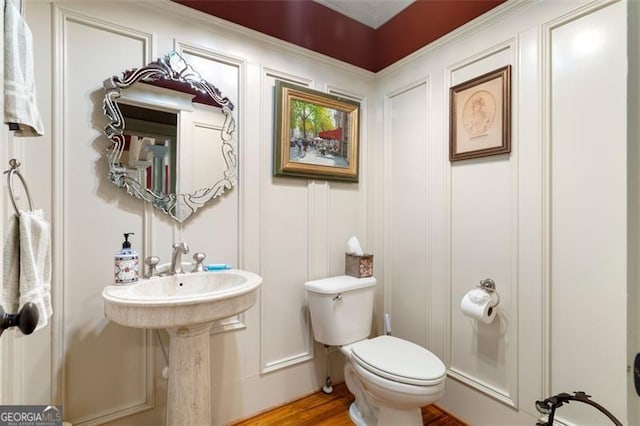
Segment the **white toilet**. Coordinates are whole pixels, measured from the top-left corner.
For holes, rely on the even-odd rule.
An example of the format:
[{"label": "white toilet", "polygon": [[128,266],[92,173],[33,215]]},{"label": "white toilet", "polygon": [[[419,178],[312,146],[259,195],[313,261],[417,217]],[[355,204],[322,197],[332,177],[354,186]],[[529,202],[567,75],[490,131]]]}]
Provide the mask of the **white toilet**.
[{"label": "white toilet", "polygon": [[305,283],[315,340],[329,346],[339,346],[347,360],[344,371],[345,381],[349,390],[356,398],[349,410],[350,418],[357,425],[422,425],[421,408],[434,402],[443,395],[446,369],[441,360],[423,347],[399,338],[386,335],[369,339],[373,315],[374,298],[376,278],[357,278],[349,276],[338,276]]}]

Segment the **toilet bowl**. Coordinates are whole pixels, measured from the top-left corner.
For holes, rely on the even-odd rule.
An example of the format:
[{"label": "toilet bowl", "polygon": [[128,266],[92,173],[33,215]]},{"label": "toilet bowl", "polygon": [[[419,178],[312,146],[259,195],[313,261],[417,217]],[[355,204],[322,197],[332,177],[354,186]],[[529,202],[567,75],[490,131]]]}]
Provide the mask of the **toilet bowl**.
[{"label": "toilet bowl", "polygon": [[[446,369],[443,363],[429,351],[413,343],[391,336],[381,336],[340,347],[346,358],[345,375],[348,389],[357,397],[349,413],[353,422],[360,426],[371,424],[388,425],[386,424],[422,425],[421,407],[426,406],[440,399],[444,392]],[[358,401],[358,393],[362,397]]]},{"label": "toilet bowl", "polygon": [[348,275],[305,282],[315,340],[329,346],[338,346],[346,359],[344,375],[348,389],[356,397],[349,409],[350,418],[357,426],[382,425],[422,425],[421,408],[438,400],[443,395],[446,369],[441,360],[425,348],[411,342],[388,335],[368,339],[372,318],[376,278],[355,278]]}]

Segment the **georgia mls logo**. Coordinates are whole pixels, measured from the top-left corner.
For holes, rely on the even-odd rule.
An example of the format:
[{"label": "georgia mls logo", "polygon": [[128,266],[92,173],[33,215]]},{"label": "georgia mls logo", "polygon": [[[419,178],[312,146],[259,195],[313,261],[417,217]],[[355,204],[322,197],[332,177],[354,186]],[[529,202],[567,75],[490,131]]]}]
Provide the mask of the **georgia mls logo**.
[{"label": "georgia mls logo", "polygon": [[0,406],[0,426],[62,426],[62,406],[26,405],[16,405],[14,406]]}]

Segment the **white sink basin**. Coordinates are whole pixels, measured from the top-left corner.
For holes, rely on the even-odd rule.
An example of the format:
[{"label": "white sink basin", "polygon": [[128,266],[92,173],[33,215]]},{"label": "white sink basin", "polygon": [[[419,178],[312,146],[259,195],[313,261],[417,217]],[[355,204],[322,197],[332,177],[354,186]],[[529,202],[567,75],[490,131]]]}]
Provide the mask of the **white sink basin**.
[{"label": "white sink basin", "polygon": [[140,328],[178,328],[215,321],[235,315],[252,307],[256,299],[256,292],[262,282],[262,278],[251,272],[239,270],[226,270],[173,275],[143,279],[133,284],[123,285],[112,285],[105,287],[102,294],[105,304],[105,314],[114,321],[125,326]]}]

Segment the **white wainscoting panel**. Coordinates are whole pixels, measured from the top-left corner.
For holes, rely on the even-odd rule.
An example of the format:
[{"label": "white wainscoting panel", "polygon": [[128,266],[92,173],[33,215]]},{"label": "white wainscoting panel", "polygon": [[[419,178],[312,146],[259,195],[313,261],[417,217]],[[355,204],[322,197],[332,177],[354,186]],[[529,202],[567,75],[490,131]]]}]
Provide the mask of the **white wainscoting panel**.
[{"label": "white wainscoting panel", "polygon": [[[512,303],[517,294],[517,221],[518,217],[517,200],[517,140],[514,136],[512,140],[512,153],[475,159],[453,162],[450,167],[451,284],[450,289],[450,375],[455,378],[511,406],[517,406],[517,346],[518,328],[517,305]],[[450,80],[452,86],[513,62],[513,40],[500,44],[463,60],[450,67]],[[489,278],[493,279],[500,297],[497,317],[490,325],[469,319],[460,311],[460,303],[465,294],[476,287],[480,281]],[[512,96],[513,104],[517,106],[517,96]],[[516,67],[512,72],[512,80],[517,73]],[[512,83],[512,88],[516,87],[517,80]]]},{"label": "white wainscoting panel", "polygon": [[[239,170],[236,170],[237,185],[232,190],[227,190],[223,196],[209,202],[182,226],[182,238],[189,243],[191,250],[187,260],[191,260],[192,254],[200,251],[206,254],[205,264],[226,263],[240,268],[239,249],[240,230],[239,225]],[[215,85],[234,105],[233,115],[236,121],[236,131],[234,135],[234,143],[236,151],[236,160],[239,158],[243,136],[239,130],[243,124],[239,121],[241,75],[245,73],[245,61],[200,46],[196,46],[186,42],[177,41],[176,48],[190,65],[206,80]],[[213,324],[211,334],[245,328],[244,313]],[[211,143],[221,144],[216,140],[210,140]]]},{"label": "white wainscoting panel", "polygon": [[[512,232],[513,221],[517,212],[512,208],[513,196],[511,165],[506,154],[488,159],[469,160],[452,166],[452,204],[451,317],[451,371],[454,378],[465,379],[467,383],[508,403],[514,404],[509,374],[516,359],[516,348],[513,344],[517,328],[517,318],[511,314],[511,294],[515,279],[512,275],[512,264],[516,256],[514,252]],[[465,317],[460,310],[460,302],[465,294],[476,287],[480,281],[487,278],[494,279],[500,299],[497,316],[491,324],[484,324]]]},{"label": "white wainscoting panel", "polygon": [[[627,215],[626,60],[626,27],[618,23],[626,21],[626,2],[605,2],[601,8],[594,7],[562,18],[544,27],[549,67],[545,70],[549,84],[550,154],[550,251],[552,258],[550,265],[551,365],[551,393],[585,391],[625,423],[626,411],[626,359],[625,342],[627,274]],[[591,408],[571,405],[558,414],[576,424],[590,424],[595,417]],[[599,374],[585,374],[596,369]]]},{"label": "white wainscoting panel", "polygon": [[[333,86],[329,86],[324,90],[330,94],[353,100],[360,103],[359,118],[359,180],[358,184],[338,182],[323,182],[327,189],[328,203],[323,234],[326,241],[326,268],[324,273],[316,275],[319,278],[344,274],[345,264],[345,253],[348,239],[355,235],[358,238],[366,253],[373,253],[373,243],[367,240],[365,203],[367,179],[367,164],[366,157],[371,148],[371,141],[368,134],[368,101],[366,97],[343,88]],[[374,277],[376,274],[375,264],[376,257],[374,253]]]},{"label": "white wainscoting panel", "polygon": [[[309,267],[312,262],[311,255],[315,254],[312,239],[318,233],[312,231],[314,222],[320,219],[314,209],[318,202],[316,198],[316,185],[304,179],[273,177],[271,167],[264,167],[262,174],[262,216],[265,221],[261,227],[262,246],[270,249],[262,251],[263,288],[261,294],[261,362],[263,372],[269,372],[308,360],[313,357],[313,340],[306,310],[306,295],[303,284],[309,278]],[[264,155],[269,159],[273,159],[273,146],[275,113],[274,106],[275,81],[279,79],[306,86],[312,83],[303,77],[298,77],[264,68],[262,79],[262,136],[265,144]],[[271,164],[267,159],[262,164]]]},{"label": "white wainscoting panel", "polygon": [[427,80],[421,80],[385,96],[386,135],[386,158],[389,175],[387,182],[387,241],[385,307],[391,315],[393,334],[426,347],[429,340],[428,308],[430,304],[429,259],[429,212],[428,208],[429,188],[429,124],[429,84]]},{"label": "white wainscoting panel", "polygon": [[[110,284],[95,277],[113,277],[113,256],[120,246],[123,232],[135,232],[132,245],[142,251],[145,236],[143,230],[143,203],[123,194],[121,189],[106,181],[107,165],[102,155],[109,143],[100,131],[105,122],[101,108],[102,80],[133,66],[140,66],[147,62],[151,35],[127,30],[91,19],[59,11],[60,24],[58,45],[62,56],[60,74],[55,79],[62,89],[61,97],[55,100],[65,115],[58,115],[60,121],[55,123],[60,132],[58,151],[64,165],[59,184],[62,203],[55,213],[62,231],[56,233],[63,250],[62,256],[56,256],[55,269],[62,270],[57,295],[61,298],[56,307],[62,313],[65,357],[62,365],[65,418],[76,424],[91,424],[105,421],[150,408],[152,403],[151,359],[146,332],[116,325],[105,318],[100,294],[104,286]],[[100,46],[100,49],[88,49],[87,46]]]}]

